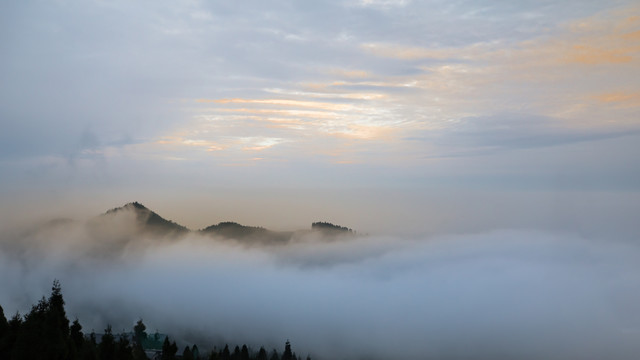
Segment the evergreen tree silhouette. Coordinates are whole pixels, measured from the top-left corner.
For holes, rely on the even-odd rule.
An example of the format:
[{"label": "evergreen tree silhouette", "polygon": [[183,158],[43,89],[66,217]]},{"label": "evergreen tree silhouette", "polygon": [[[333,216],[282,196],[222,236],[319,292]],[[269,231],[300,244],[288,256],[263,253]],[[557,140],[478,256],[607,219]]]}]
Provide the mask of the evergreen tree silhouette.
[{"label": "evergreen tree silhouette", "polygon": [[223,360],[230,360],[231,356],[230,355],[230,351],[228,345],[229,344],[225,344],[225,346],[220,354],[220,359]]},{"label": "evergreen tree silhouette", "polygon": [[46,338],[47,330],[46,320],[48,308],[48,303],[44,297],[37,304],[32,306],[31,311],[25,316],[23,321],[20,326],[12,351],[12,356],[14,359],[25,358],[41,359],[45,357],[47,352],[52,345],[53,339]]},{"label": "evergreen tree silhouette", "polygon": [[[5,316],[4,309],[0,306],[0,360],[19,360],[23,359],[46,360],[148,360],[141,345],[148,337],[143,320],[139,319],[134,327],[132,336],[123,332],[117,337],[113,335],[111,325],[107,325],[99,345],[93,330],[87,338],[83,335],[82,326],[77,318],[69,325],[64,306],[65,302],[63,298],[59,281],[54,280],[51,294],[48,299],[44,297],[33,306],[28,314],[22,317],[18,311],[8,322]],[[291,343],[287,339],[282,357],[275,348],[269,357],[264,347],[252,355],[247,345],[235,346],[233,353],[230,353],[228,343],[220,353],[215,348],[207,358],[211,360],[298,360],[297,355],[291,351]],[[162,348],[161,360],[174,360],[178,351],[176,343],[166,336]],[[187,360],[200,360],[198,347],[194,344],[192,347],[186,346],[180,358]],[[160,340],[156,333],[156,341]],[[307,360],[312,359],[308,355]]]},{"label": "evergreen tree silhouette", "polygon": [[15,345],[18,336],[22,326],[22,317],[18,311],[8,322],[7,331],[5,335],[0,349],[1,353],[3,359],[9,359],[12,355]]},{"label": "evergreen tree silhouette", "polygon": [[255,359],[258,360],[268,360],[268,356],[266,351],[264,347],[261,347],[258,352]]},{"label": "evergreen tree silhouette", "polygon": [[130,342],[127,334],[122,333],[119,338],[116,344],[115,359],[118,360],[133,360],[133,349]]},{"label": "evergreen tree silhouette", "polygon": [[285,349],[283,354],[281,358],[281,360],[293,360],[293,354],[292,354],[290,342],[287,340],[285,344]]},{"label": "evergreen tree silhouette", "polygon": [[146,341],[148,335],[145,330],[146,330],[146,325],[144,324],[142,319],[140,318],[134,327],[134,341],[138,344],[142,345],[144,341]]},{"label": "evergreen tree silhouette", "polygon": [[281,360],[281,359],[276,349],[273,349],[270,359],[271,360]]},{"label": "evergreen tree silhouette", "polygon": [[164,341],[162,349],[162,355],[161,359],[164,360],[172,360],[176,359],[177,347],[176,342],[170,343],[168,335]]},{"label": "evergreen tree silhouette", "polygon": [[56,279],[53,284],[51,295],[48,300],[43,297],[37,304],[32,306],[31,311],[24,317],[24,321],[20,323],[19,329],[12,347],[11,356],[16,359],[40,359],[63,360],[70,357],[69,352],[71,341],[69,337],[69,322],[65,315],[64,304],[59,283]]},{"label": "evergreen tree silhouette", "polygon": [[0,307],[0,341],[3,339],[8,329],[8,323],[6,318],[4,314],[4,311],[1,305]]},{"label": "evergreen tree silhouette", "polygon": [[248,348],[245,343],[243,345],[240,351],[240,359],[243,360],[250,360],[250,357]]},{"label": "evergreen tree silhouette", "polygon": [[146,360],[147,358],[144,352],[144,344],[146,343],[148,336],[146,332],[146,327],[144,324],[142,319],[140,318],[137,322],[133,329],[134,331],[132,349],[132,355],[135,360]]},{"label": "evergreen tree silhouette", "polygon": [[200,358],[199,350],[196,344],[194,344],[191,349],[191,351],[193,355],[194,360],[199,360]]},{"label": "evergreen tree silhouette", "polygon": [[85,360],[97,360],[98,358],[98,350],[96,338],[96,335],[94,331],[92,331],[89,336],[88,339],[86,339],[82,354],[82,359]]},{"label": "evergreen tree silhouette", "polygon": [[84,344],[85,340],[82,331],[82,327],[79,322],[77,318],[76,318],[70,327],[70,351],[69,351],[71,359],[82,359],[82,354],[84,350]]},{"label": "evergreen tree silhouette", "polygon": [[9,331],[9,324],[4,314],[4,309],[0,306],[0,358],[4,359],[8,358],[6,346],[6,341]]},{"label": "evergreen tree silhouette", "polygon": [[234,349],[234,351],[232,355],[231,354],[231,359],[234,360],[240,360],[241,358],[241,352],[239,346],[236,345]]},{"label": "evergreen tree silhouette", "polygon": [[164,360],[170,359],[169,358],[170,347],[171,345],[169,341],[169,337],[167,336],[164,341],[163,343],[162,350],[162,355],[161,359]]},{"label": "evergreen tree silhouette", "polygon": [[176,353],[177,355],[178,348],[175,341],[171,342],[170,351],[174,359],[176,358]]},{"label": "evergreen tree silhouette", "polygon": [[111,325],[107,325],[107,327],[104,331],[106,332],[101,336],[101,341],[98,347],[98,351],[100,360],[115,360],[116,351],[116,347],[115,338],[112,333],[112,329]]},{"label": "evergreen tree silhouette", "polygon": [[220,355],[219,352],[215,346],[214,345],[214,349],[210,352],[209,356],[209,360],[218,360],[220,359]]},{"label": "evergreen tree silhouette", "polygon": [[47,349],[49,359],[58,359],[60,360],[68,358],[70,340],[69,337],[69,322],[64,308],[65,302],[62,295],[60,282],[56,278],[53,282],[50,296],[48,300],[48,307],[46,325]]},{"label": "evergreen tree silhouette", "polygon": [[194,360],[193,354],[190,349],[189,346],[185,346],[182,355],[183,360]]}]

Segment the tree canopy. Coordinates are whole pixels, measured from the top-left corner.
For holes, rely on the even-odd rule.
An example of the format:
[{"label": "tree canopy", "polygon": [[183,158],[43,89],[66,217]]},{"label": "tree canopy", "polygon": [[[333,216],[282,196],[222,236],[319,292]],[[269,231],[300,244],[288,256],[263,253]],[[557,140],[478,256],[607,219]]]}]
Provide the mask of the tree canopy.
[{"label": "tree canopy", "polygon": [[[173,360],[178,358],[178,345],[166,335],[160,349],[158,349],[161,338],[159,333],[149,336],[146,332],[147,328],[142,319],[138,320],[129,333],[114,334],[111,324],[107,324],[98,341],[95,332],[85,335],[82,331],[83,327],[77,318],[70,324],[66,314],[60,281],[54,280],[49,298],[42,297],[24,317],[18,312],[7,321],[4,310],[0,305],[0,360],[20,360],[24,359],[45,360],[147,360],[146,349],[161,350],[160,359],[165,360]],[[227,343],[219,352],[217,346],[203,356],[195,344],[191,347],[186,346],[180,357],[185,360],[274,360],[298,360],[287,339],[282,357],[275,348],[268,357],[265,347],[260,347],[259,351],[252,351],[245,343],[241,346],[236,345],[232,354]]]}]

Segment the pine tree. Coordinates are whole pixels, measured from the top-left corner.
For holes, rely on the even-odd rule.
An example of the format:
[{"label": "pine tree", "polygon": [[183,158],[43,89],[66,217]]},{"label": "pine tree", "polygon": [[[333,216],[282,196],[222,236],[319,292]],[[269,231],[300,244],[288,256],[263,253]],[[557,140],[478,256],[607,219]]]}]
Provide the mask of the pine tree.
[{"label": "pine tree", "polygon": [[293,354],[292,354],[290,342],[287,340],[285,344],[285,349],[283,354],[281,360],[293,360]]},{"label": "pine tree", "polygon": [[4,311],[1,305],[0,308],[0,342],[1,342],[5,335],[8,329],[8,323],[6,318],[4,314]]},{"label": "pine tree", "polygon": [[2,344],[0,344],[0,358],[9,359],[13,351],[14,346],[23,323],[22,317],[18,311],[13,316],[7,323],[8,324],[7,331],[4,337]]},{"label": "pine tree", "polygon": [[162,350],[162,355],[161,359],[164,360],[168,360],[169,358],[170,346],[169,337],[167,336],[164,341],[163,343]]},{"label": "pine tree", "polygon": [[9,324],[4,314],[3,308],[0,305],[0,358],[4,359],[9,357],[8,356],[5,342],[6,343],[9,331]]},{"label": "pine tree", "polygon": [[146,327],[144,324],[142,319],[140,318],[137,322],[133,329],[134,330],[133,347],[132,354],[133,352],[133,358],[137,360],[146,360],[147,358],[144,352],[144,344],[146,343],[148,336],[146,332]]},{"label": "pine tree", "polygon": [[261,347],[258,352],[255,359],[258,360],[268,360],[268,356],[266,351],[264,347]]},{"label": "pine tree", "polygon": [[[44,296],[24,317],[17,312],[8,322],[0,305],[0,360],[28,359],[47,360],[148,360],[141,345],[148,337],[143,320],[139,319],[134,327],[133,338],[123,332],[117,339],[113,335],[111,325],[107,325],[99,345],[97,345],[94,331],[85,339],[79,320],[75,319],[70,327],[64,307],[64,302],[59,281],[54,280],[51,295],[47,300]],[[275,348],[269,357],[264,347],[252,355],[246,344],[235,346],[233,353],[230,353],[228,343],[220,353],[214,348],[207,359],[214,360],[293,360],[298,360],[297,355],[292,351],[290,343],[287,339],[282,357]],[[162,346],[162,360],[175,360],[178,349],[175,341],[171,342],[167,335]],[[200,360],[198,347],[194,344],[192,347],[186,346],[180,358],[187,360]],[[305,360],[312,360],[309,354]],[[156,332],[156,341],[160,340]]]},{"label": "pine tree", "polygon": [[171,343],[170,344],[169,337],[167,336],[164,341],[162,349],[162,355],[161,359],[164,360],[175,360],[175,356],[177,352],[177,346],[175,342]]},{"label": "pine tree", "polygon": [[77,348],[80,348],[84,342],[84,336],[82,332],[82,327],[77,318],[73,321],[73,322],[70,328],[70,337],[74,344]]},{"label": "pine tree", "polygon": [[270,358],[270,360],[281,360],[279,355],[276,349],[273,349],[272,354]]},{"label": "pine tree", "polygon": [[133,360],[133,349],[130,342],[127,334],[123,333],[119,337],[118,342],[116,343],[115,360]]},{"label": "pine tree", "polygon": [[171,344],[170,348],[170,352],[172,356],[173,359],[177,358],[176,357],[175,355],[177,354],[178,348],[175,341],[174,340]]},{"label": "pine tree", "polygon": [[98,360],[98,348],[97,344],[96,335],[93,330],[89,335],[88,339],[85,341],[82,354],[82,360]]},{"label": "pine tree", "polygon": [[248,347],[244,343],[240,351],[240,359],[243,360],[249,360],[250,358]]},{"label": "pine tree", "polygon": [[133,344],[132,348],[133,348],[132,352],[133,358],[135,360],[148,360],[143,348],[137,344]]},{"label": "pine tree", "polygon": [[194,360],[193,354],[190,349],[189,346],[185,346],[182,356],[183,360]]},{"label": "pine tree", "polygon": [[228,345],[229,344],[225,344],[225,346],[220,354],[220,359],[223,360],[230,360],[231,356],[230,355],[230,351]]},{"label": "pine tree", "polygon": [[219,360],[220,358],[219,352],[218,351],[216,347],[214,345],[214,349],[210,352],[209,356],[209,360]]},{"label": "pine tree", "polygon": [[18,311],[13,316],[8,322],[8,327],[4,339],[2,346],[0,349],[1,353],[3,359],[9,359],[12,353],[19,333],[23,324],[22,317]]},{"label": "pine tree", "polygon": [[115,360],[116,349],[115,338],[112,333],[112,329],[111,325],[107,325],[107,328],[104,330],[105,332],[101,338],[101,341],[98,347],[99,352],[99,356],[101,360]]},{"label": "pine tree", "polygon": [[46,323],[45,327],[47,342],[46,352],[48,353],[48,359],[57,360],[68,359],[70,341],[69,336],[70,331],[68,318],[66,316],[66,312],[64,307],[65,303],[62,294],[60,282],[57,279],[52,282],[51,294],[48,300],[48,310],[46,316]]},{"label": "pine tree", "polygon": [[145,340],[146,340],[148,336],[145,330],[146,330],[146,325],[144,324],[142,319],[140,318],[134,327],[134,341],[138,344],[142,345]]},{"label": "pine tree", "polygon": [[80,359],[83,351],[84,345],[85,340],[82,331],[82,327],[79,322],[77,318],[76,318],[70,327],[70,338],[71,342],[70,351],[70,358],[75,359]]},{"label": "pine tree", "polygon": [[241,358],[241,352],[239,346],[236,345],[234,349],[234,351],[232,355],[231,354],[231,359],[234,360],[240,360]]},{"label": "pine tree", "polygon": [[25,315],[15,339],[11,352],[14,359],[43,359],[47,358],[58,359],[61,355],[56,350],[58,339],[52,334],[53,330],[48,320],[50,307],[48,301],[43,297],[37,304],[32,306],[31,311]]}]

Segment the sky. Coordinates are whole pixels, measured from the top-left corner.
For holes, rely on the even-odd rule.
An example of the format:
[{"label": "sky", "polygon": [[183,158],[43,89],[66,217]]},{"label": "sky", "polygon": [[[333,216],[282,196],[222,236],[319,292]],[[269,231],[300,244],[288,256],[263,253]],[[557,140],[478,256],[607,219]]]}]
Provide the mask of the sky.
[{"label": "sky", "polygon": [[[53,276],[61,278],[70,314],[79,316],[90,329],[150,317],[153,328],[197,328],[214,338],[281,344],[283,337],[328,359],[337,348],[350,359],[377,354],[382,357],[435,358],[496,357],[582,359],[589,353],[599,358],[636,359],[640,332],[638,278],[640,259],[640,165],[640,7],[636,1],[463,1],[371,0],[317,1],[4,1],[0,7],[0,280],[0,302],[7,314],[26,309],[48,290]],[[92,258],[81,250],[89,238],[81,222],[131,201],[139,201],[162,216],[195,230],[226,220],[278,230],[306,229],[315,221],[330,221],[366,235],[352,242],[320,243],[304,242],[280,249],[248,249],[204,240],[194,233],[178,244],[129,251],[111,262]],[[180,291],[162,294],[155,273]],[[38,227],[50,219],[69,217],[80,222]],[[263,303],[251,302],[255,293],[264,294]],[[215,322],[224,324],[227,334],[216,331]],[[115,302],[123,312],[109,312]],[[300,321],[283,321],[291,313]]]},{"label": "sky", "polygon": [[[3,217],[94,214],[136,199],[196,229],[226,217],[216,204],[226,205],[230,217],[274,227],[307,224],[313,216],[332,216],[325,203],[329,193],[350,210],[363,210],[361,197],[380,204],[412,194],[483,192],[489,197],[511,191],[521,194],[542,193],[550,199],[575,191],[637,194],[640,174],[636,158],[639,151],[640,59],[640,10],[634,1],[434,1],[357,0],[312,2],[278,1],[221,2],[25,1],[4,3],[0,23],[0,165]],[[278,214],[293,221],[253,213],[245,205],[253,201],[265,208],[307,203]],[[366,228],[376,225],[347,218]],[[390,205],[403,209],[402,199]]]}]

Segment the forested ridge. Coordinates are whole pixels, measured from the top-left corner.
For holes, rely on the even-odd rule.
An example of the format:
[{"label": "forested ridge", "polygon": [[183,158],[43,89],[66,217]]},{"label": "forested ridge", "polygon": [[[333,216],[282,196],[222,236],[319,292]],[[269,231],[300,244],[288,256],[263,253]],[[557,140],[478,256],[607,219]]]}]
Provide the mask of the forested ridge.
[{"label": "forested ridge", "polygon": [[[181,352],[174,340],[163,334],[147,334],[146,327],[140,318],[129,333],[113,334],[111,325],[107,325],[103,334],[98,335],[93,332],[86,334],[82,332],[83,327],[77,318],[71,323],[66,315],[60,282],[55,279],[49,298],[44,297],[23,316],[18,312],[8,319],[0,305],[0,360],[7,360],[143,360],[147,359],[170,360],[175,359],[198,360],[302,360],[292,351],[290,342],[286,341],[284,349],[281,353],[275,349],[268,351],[262,346],[256,351],[245,345],[236,345],[232,351],[227,343],[222,347],[210,346],[211,350],[201,352],[196,344],[186,346]],[[310,355],[305,358],[310,360]]]}]

